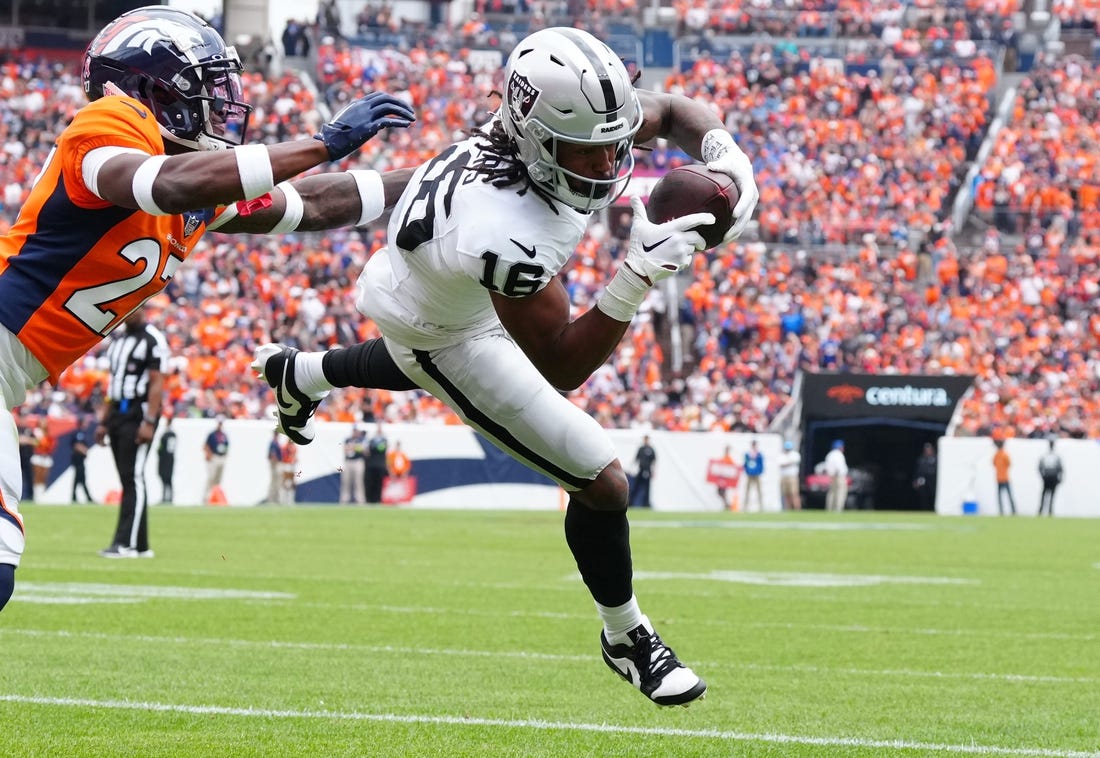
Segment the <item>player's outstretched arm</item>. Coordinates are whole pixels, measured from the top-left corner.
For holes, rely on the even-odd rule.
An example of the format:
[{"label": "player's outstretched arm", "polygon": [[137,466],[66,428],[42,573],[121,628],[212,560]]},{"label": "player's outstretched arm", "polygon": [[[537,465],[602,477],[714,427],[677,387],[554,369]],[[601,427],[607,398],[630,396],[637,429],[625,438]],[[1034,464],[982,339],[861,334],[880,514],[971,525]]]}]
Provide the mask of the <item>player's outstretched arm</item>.
[{"label": "player's outstretched arm", "polygon": [[120,207],[140,209],[153,215],[167,215],[254,199],[269,193],[277,184],[325,162],[339,160],[354,152],[382,129],[408,127],[414,120],[414,114],[405,103],[385,93],[375,92],[353,101],[322,127],[314,140],[299,140],[268,146],[251,144],[224,151],[199,152],[169,156],[153,156],[117,148],[103,148],[91,151],[84,162],[85,183],[99,197]]},{"label": "player's outstretched arm", "polygon": [[[349,226],[359,226],[372,222],[397,203],[415,170],[409,167],[382,173],[356,170],[314,175],[278,185],[263,202],[241,202],[225,210],[207,229],[227,233],[279,233],[291,231],[314,231]],[[247,215],[240,213],[243,207]]]}]

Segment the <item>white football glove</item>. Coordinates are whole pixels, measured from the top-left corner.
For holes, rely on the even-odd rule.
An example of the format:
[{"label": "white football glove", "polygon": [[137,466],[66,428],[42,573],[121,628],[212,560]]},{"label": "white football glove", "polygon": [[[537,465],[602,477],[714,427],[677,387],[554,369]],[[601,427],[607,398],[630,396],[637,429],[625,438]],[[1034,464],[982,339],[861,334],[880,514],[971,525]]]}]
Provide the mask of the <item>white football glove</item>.
[{"label": "white football glove", "polygon": [[716,129],[706,135],[703,142],[703,157],[709,170],[726,174],[732,178],[739,191],[739,200],[733,210],[734,222],[724,235],[723,242],[729,242],[741,235],[750,221],[759,199],[759,190],[756,184],[752,164],[748,157],[725,131]]},{"label": "white football glove", "polygon": [[630,199],[634,215],[628,251],[625,262],[635,273],[653,283],[673,275],[689,266],[694,253],[705,248],[706,244],[701,234],[692,230],[696,227],[713,224],[716,218],[710,213],[697,213],[670,220],[659,225],[649,221],[644,203],[637,195]]}]

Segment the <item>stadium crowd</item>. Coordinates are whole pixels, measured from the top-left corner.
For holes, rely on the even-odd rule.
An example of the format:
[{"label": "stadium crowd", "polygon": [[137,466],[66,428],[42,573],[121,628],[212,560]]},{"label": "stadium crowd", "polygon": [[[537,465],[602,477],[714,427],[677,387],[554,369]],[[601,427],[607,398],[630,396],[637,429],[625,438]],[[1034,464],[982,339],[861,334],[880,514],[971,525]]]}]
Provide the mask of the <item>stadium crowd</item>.
[{"label": "stadium crowd", "polygon": [[[974,374],[976,390],[964,403],[957,433],[1060,434],[1100,438],[1100,210],[1100,172],[1095,155],[1100,68],[1084,59],[1039,57],[1019,89],[1011,121],[1000,133],[975,183],[974,225],[986,229],[977,244],[956,248],[948,219],[951,203],[988,131],[996,62],[979,48],[952,56],[898,39],[880,59],[850,58],[838,69],[797,46],[775,41],[697,57],[692,65],[656,84],[715,105],[755,163],[761,194],[757,232],[700,256],[676,304],[655,292],[608,363],[570,397],[607,426],[763,431],[786,404],[800,370]],[[248,369],[254,346],[275,340],[314,350],[378,335],[354,309],[354,284],[368,257],[385,242],[382,226],[310,235],[231,237],[210,233],[165,292],[147,303],[150,319],[167,334],[173,358],[164,407],[175,416],[259,418],[269,414],[270,392]],[[249,74],[247,98],[255,105],[251,139],[273,141],[312,135],[324,116],[355,92],[377,87],[408,98],[420,117],[414,128],[373,139],[349,164],[379,169],[415,166],[488,117],[499,73],[464,45],[479,27],[416,29],[417,44],[397,52],[356,48],[335,37],[318,38],[316,89],[292,72],[273,79]],[[72,66],[14,58],[0,65],[0,230],[10,224],[54,137],[85,99]],[[624,252],[628,210],[622,205],[591,227],[564,276],[577,308],[588,308]],[[329,419],[455,422],[449,410],[425,393],[343,390],[324,403],[320,414]],[[28,396],[23,416],[83,412],[96,406],[104,381],[100,353],[92,353],[63,375],[57,393],[47,386]],[[946,39],[965,39],[984,23],[996,26],[1018,9],[1016,1],[952,3],[919,33],[942,27]],[[881,41],[898,2],[822,2],[817,9]],[[695,8],[734,19],[751,4],[694,0],[676,5],[685,26]],[[660,145],[639,157],[639,173],[656,173],[689,159]],[[669,327],[679,322],[686,352],[682,371],[668,371]],[[588,5],[611,16],[632,10],[631,2],[598,0]],[[1095,19],[1094,5],[1071,9]]]}]

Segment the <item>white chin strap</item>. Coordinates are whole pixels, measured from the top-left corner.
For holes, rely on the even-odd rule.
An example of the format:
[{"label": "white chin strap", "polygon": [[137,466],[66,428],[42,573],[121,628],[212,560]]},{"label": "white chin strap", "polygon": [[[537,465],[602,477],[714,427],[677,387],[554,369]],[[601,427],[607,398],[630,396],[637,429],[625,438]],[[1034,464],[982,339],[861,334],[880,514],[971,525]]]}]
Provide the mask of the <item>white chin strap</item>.
[{"label": "white chin strap", "polygon": [[183,139],[174,135],[163,126],[158,124],[161,136],[167,141],[193,150],[204,151],[218,151],[231,148],[229,143],[211,137],[204,133],[200,134],[196,139],[192,140]]}]

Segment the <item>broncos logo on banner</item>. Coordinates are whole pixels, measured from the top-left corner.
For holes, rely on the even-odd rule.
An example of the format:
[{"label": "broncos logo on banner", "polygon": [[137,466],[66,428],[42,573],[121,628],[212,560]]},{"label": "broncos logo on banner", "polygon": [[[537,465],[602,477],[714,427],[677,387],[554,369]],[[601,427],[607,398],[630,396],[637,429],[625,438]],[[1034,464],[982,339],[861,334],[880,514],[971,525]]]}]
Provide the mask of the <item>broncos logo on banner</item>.
[{"label": "broncos logo on banner", "polygon": [[864,390],[857,386],[845,384],[846,385],[839,385],[829,388],[826,392],[827,397],[835,400],[840,403],[847,404],[853,403],[864,395]]}]

